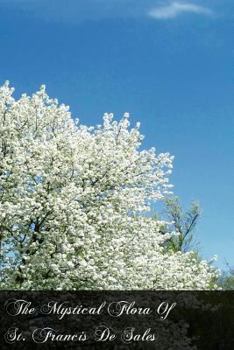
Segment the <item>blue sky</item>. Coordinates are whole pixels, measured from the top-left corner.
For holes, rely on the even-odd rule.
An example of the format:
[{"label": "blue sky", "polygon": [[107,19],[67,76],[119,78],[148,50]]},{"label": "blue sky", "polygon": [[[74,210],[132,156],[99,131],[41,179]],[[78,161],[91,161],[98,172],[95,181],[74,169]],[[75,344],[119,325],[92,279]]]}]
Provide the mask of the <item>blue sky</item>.
[{"label": "blue sky", "polygon": [[23,92],[32,93],[42,84],[46,84],[50,95],[71,106],[72,113],[85,124],[99,124],[104,112],[112,112],[119,118],[125,111],[130,112],[133,123],[140,121],[142,125],[142,132],[145,136],[144,147],[155,146],[158,151],[168,151],[175,156],[173,175],[170,179],[174,185],[174,191],[181,199],[185,207],[193,200],[199,200],[203,211],[197,232],[197,238],[200,242],[200,249],[204,257],[209,258],[215,254],[219,256],[218,266],[223,267],[226,259],[229,263],[234,265],[234,198],[233,194],[234,180],[234,102],[233,98],[234,68],[234,17],[234,3],[230,0],[194,1],[134,0],[0,0],[0,83],[9,80],[16,89],[16,97]]}]

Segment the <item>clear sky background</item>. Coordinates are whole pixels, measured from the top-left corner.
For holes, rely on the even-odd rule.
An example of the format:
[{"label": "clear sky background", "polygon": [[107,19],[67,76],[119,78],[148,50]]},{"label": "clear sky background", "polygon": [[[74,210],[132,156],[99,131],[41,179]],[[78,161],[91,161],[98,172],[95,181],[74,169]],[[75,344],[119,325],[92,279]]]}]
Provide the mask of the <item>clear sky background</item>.
[{"label": "clear sky background", "polygon": [[99,124],[104,112],[113,112],[118,119],[125,112],[130,112],[133,123],[140,121],[142,125],[142,132],[145,136],[144,147],[155,146],[158,152],[169,152],[175,156],[174,171],[171,180],[174,185],[174,191],[181,199],[185,208],[193,200],[199,200],[203,211],[197,231],[197,238],[200,242],[200,250],[205,258],[210,258],[216,253],[219,257],[218,266],[224,267],[225,259],[234,266],[234,103],[233,96],[234,74],[234,0],[172,1],[156,0],[0,0],[0,83],[9,80],[16,89],[16,97],[24,92],[31,93],[38,89],[41,84],[46,84],[49,95],[69,105],[74,115],[84,124]]}]

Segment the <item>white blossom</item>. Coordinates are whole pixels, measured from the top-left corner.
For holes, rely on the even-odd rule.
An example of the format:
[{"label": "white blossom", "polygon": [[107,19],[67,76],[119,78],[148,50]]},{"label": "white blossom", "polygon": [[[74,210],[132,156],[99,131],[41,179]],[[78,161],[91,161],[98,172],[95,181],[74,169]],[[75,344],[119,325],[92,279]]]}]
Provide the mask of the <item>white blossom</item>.
[{"label": "white blossom", "polygon": [[139,130],[140,125],[130,128],[129,116],[127,112],[119,122],[113,119],[113,114],[104,114],[103,124],[96,127],[88,127],[81,125],[72,117],[68,107],[48,97],[44,86],[30,97],[24,94],[16,101],[12,96],[14,90],[6,82],[0,89],[0,227],[1,249],[1,287],[16,289],[203,289],[215,287],[213,283],[216,273],[207,262],[199,262],[193,258],[193,253],[173,253],[164,251],[163,243],[169,237],[160,233],[161,222],[146,215],[155,201],[160,200],[171,188],[168,177],[171,172],[173,157],[167,153],[157,154],[155,149],[145,150],[140,149],[143,138]]}]

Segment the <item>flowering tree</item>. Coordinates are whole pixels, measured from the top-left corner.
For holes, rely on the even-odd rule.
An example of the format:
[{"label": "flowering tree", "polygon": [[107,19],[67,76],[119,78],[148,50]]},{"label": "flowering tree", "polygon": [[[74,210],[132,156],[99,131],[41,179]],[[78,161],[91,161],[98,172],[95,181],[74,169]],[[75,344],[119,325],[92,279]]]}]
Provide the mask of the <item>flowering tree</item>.
[{"label": "flowering tree", "polygon": [[145,214],[150,208],[153,202],[162,199],[169,189],[168,176],[172,167],[172,157],[167,153],[157,155],[154,149],[147,150],[138,150],[142,140],[138,123],[135,128],[130,129],[127,113],[118,123],[109,113],[104,115],[103,124],[94,128],[83,126],[72,119],[69,108],[48,97],[44,86],[32,96],[22,95],[18,101],[12,97],[13,89],[6,83],[0,89],[0,202],[1,284],[2,288],[22,289],[144,289],[200,289],[216,287],[213,283],[216,273],[205,261],[197,262],[192,253],[172,252],[164,252],[163,244],[169,235],[159,233],[163,222],[152,219]]}]

